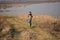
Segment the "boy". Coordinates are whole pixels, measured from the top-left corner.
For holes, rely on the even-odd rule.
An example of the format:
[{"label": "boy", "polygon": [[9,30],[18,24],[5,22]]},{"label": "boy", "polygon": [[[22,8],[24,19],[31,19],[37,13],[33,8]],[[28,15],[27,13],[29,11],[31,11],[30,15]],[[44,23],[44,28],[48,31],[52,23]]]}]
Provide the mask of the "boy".
[{"label": "boy", "polygon": [[30,28],[32,25],[32,16],[33,18],[31,10],[28,15],[29,19]]}]

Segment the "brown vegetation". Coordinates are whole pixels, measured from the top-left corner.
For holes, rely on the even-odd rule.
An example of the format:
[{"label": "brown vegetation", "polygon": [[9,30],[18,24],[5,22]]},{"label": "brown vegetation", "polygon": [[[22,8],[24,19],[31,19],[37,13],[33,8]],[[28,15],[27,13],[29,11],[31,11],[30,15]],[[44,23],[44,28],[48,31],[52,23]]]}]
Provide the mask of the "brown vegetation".
[{"label": "brown vegetation", "polygon": [[50,16],[41,15],[35,16],[37,15],[33,16],[33,24],[31,28],[29,26],[28,21],[28,17],[25,15],[20,15],[18,16],[0,16],[0,40],[60,40],[60,19],[59,18],[55,18]]}]

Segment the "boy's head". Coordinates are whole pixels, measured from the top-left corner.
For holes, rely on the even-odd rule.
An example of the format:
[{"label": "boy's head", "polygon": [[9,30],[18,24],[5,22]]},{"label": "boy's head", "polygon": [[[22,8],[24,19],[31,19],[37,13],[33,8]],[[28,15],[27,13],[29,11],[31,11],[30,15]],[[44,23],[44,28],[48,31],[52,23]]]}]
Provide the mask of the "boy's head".
[{"label": "boy's head", "polygon": [[33,12],[29,11],[30,14],[33,14],[31,13]]}]

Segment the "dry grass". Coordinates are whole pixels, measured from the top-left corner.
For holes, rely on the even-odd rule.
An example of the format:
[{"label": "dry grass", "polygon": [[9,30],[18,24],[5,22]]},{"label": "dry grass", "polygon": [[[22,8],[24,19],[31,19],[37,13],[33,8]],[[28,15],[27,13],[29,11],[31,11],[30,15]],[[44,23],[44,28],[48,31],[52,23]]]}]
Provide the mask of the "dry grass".
[{"label": "dry grass", "polygon": [[[18,16],[0,16],[0,28],[3,28],[1,29],[3,30],[0,29],[0,40],[60,40],[60,19],[58,18],[50,17],[52,16],[41,15],[35,16],[37,15],[33,16],[33,23],[32,28],[30,28],[28,23],[28,19],[27,15],[20,15]],[[14,31],[12,33],[14,32],[13,37],[12,37],[11,32],[12,30],[10,29],[14,29]]]}]

